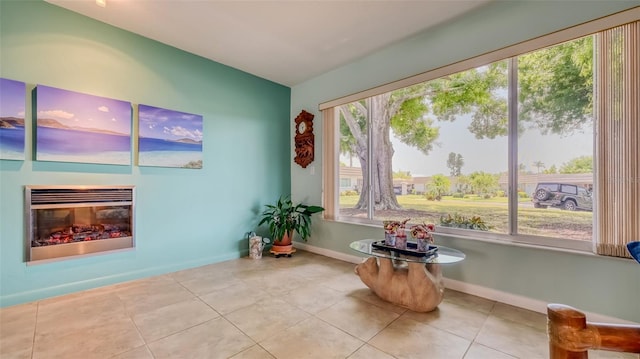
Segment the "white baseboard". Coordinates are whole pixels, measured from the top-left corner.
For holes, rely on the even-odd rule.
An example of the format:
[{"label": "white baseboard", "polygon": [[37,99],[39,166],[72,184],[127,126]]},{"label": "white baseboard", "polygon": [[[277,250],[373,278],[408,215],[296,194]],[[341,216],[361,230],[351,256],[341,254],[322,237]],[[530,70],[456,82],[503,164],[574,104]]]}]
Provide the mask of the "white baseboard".
[{"label": "white baseboard", "polygon": [[[541,313],[546,315],[547,311],[547,302],[482,286],[451,279],[445,277],[443,281],[446,288],[469,294],[521,308]],[[366,258],[314,246],[305,243],[295,242],[295,247],[310,252],[351,263],[358,264]],[[589,322],[599,322],[615,324],[639,324],[617,318],[596,313],[584,312]]]}]

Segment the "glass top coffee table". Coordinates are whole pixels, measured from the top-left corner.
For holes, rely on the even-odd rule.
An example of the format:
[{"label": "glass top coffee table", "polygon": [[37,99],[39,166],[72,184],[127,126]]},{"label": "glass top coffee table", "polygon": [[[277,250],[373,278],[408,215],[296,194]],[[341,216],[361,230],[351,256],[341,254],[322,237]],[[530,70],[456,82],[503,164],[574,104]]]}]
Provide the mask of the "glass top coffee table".
[{"label": "glass top coffee table", "polygon": [[459,262],[465,259],[465,254],[458,250],[444,246],[434,245],[428,253],[416,253],[415,251],[385,247],[382,239],[363,239],[351,243],[350,248],[356,251],[371,256],[355,267],[355,272],[372,291],[382,299],[417,312],[426,312],[434,310],[442,301],[444,290],[440,265]]},{"label": "glass top coffee table", "polygon": [[363,239],[351,243],[350,248],[358,252],[378,257],[402,261],[411,262],[446,264],[459,262],[465,259],[465,254],[458,250],[443,246],[437,245],[432,245],[437,249],[430,255],[414,255],[403,253],[403,251],[397,250],[389,250],[379,247],[377,248],[373,246],[374,243],[383,242],[383,240],[377,239]]}]

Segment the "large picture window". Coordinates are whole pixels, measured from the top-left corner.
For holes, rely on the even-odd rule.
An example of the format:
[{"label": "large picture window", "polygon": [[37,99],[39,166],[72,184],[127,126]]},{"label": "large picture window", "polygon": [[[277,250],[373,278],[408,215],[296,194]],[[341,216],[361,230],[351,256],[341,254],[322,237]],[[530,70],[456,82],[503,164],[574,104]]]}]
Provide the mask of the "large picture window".
[{"label": "large picture window", "polygon": [[[638,197],[620,211],[601,201],[598,191],[602,176],[605,154],[595,146],[607,138],[619,145],[620,132],[596,131],[606,119],[598,109],[619,106],[615,121],[628,121],[624,159],[635,158],[634,169],[626,172],[628,194],[639,193],[638,146],[631,144],[631,138],[640,141],[638,113],[638,82],[625,77],[638,73],[637,22],[618,27],[634,29],[620,32],[636,38],[623,40],[621,34],[603,42],[608,30],[538,48],[460,71],[445,72],[428,80],[333,106],[325,120],[335,121],[325,140],[333,142],[335,175],[324,180],[335,181],[339,178],[341,191],[325,199],[333,199],[332,214],[337,220],[376,223],[388,220],[410,219],[410,223],[436,223],[438,231],[546,245],[589,250],[600,236],[593,228],[605,228],[606,218],[595,214],[609,212],[623,217],[637,215]],[[629,237],[640,235],[640,230],[628,221]],[[626,79],[618,82],[604,81],[605,74]],[[359,185],[346,189],[346,178]],[[606,166],[611,166],[616,157],[608,155]],[[637,66],[623,74],[622,68]],[[613,98],[601,94],[619,94]]]}]

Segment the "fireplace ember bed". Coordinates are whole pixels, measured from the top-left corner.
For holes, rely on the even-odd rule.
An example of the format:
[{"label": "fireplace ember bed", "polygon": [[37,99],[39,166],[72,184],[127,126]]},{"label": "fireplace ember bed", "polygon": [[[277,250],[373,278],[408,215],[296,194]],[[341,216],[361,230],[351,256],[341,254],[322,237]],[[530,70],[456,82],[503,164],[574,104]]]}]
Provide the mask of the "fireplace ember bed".
[{"label": "fireplace ember bed", "polygon": [[25,186],[25,199],[27,230],[25,241],[27,262],[52,261],[93,254],[134,248],[134,208],[135,186]]}]

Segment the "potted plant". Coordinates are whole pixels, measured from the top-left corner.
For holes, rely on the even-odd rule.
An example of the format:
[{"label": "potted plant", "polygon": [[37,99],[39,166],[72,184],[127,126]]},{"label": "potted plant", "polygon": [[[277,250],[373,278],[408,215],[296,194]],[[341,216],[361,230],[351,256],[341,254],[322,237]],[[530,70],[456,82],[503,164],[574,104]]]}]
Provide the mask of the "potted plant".
[{"label": "potted plant", "polygon": [[271,235],[274,241],[273,246],[273,250],[277,252],[290,252],[292,247],[292,239],[295,231],[299,234],[302,239],[306,241],[310,234],[311,218],[312,214],[324,211],[324,207],[301,204],[294,204],[289,196],[281,196],[275,204],[267,204],[265,209],[261,214],[261,219],[258,225],[267,224]]},{"label": "potted plant", "polygon": [[435,229],[435,225],[422,223],[422,224],[413,225],[410,229],[412,237],[416,239],[416,250],[420,252],[426,252],[429,247],[429,244],[434,244],[434,239],[432,233]]},{"label": "potted plant", "polygon": [[479,216],[474,216],[470,218],[456,214],[452,217],[450,213],[446,216],[440,216],[440,226],[447,227],[476,230],[484,231],[488,231],[492,228],[486,224]]}]

